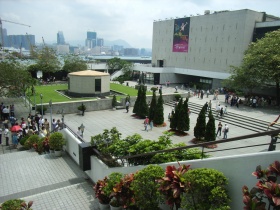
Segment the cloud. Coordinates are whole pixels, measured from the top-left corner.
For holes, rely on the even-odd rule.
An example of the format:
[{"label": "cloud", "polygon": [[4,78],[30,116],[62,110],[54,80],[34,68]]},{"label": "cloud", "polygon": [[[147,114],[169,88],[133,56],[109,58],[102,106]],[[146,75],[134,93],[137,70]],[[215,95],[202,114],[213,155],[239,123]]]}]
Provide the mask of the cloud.
[{"label": "cloud", "polygon": [[29,28],[20,25],[3,22],[3,27],[7,29],[8,34],[34,34],[36,37],[36,42],[41,42],[43,36],[47,42],[56,41],[56,35],[58,31],[63,31],[66,41],[77,40],[86,40],[86,33],[88,30],[97,32],[97,36],[106,40],[111,40],[122,39],[128,42],[131,46],[140,48],[141,47],[152,48],[152,42],[153,20],[189,16],[199,14],[203,15],[205,10],[217,11],[222,10],[229,10],[250,9],[258,11],[263,11],[276,16],[280,16],[280,2],[277,0],[234,0],[230,1],[218,0],[155,0],[150,1],[144,0],[39,0],[0,0],[0,10],[1,18],[20,23],[31,25],[33,27]]}]

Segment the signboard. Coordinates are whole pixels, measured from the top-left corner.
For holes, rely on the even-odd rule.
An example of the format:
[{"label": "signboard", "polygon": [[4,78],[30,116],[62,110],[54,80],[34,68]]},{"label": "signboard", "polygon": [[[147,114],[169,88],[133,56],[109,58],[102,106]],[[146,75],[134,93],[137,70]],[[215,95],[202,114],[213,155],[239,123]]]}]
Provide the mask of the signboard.
[{"label": "signboard", "polygon": [[188,17],[186,18],[175,19],[174,24],[173,44],[173,52],[188,52],[189,38],[190,20],[190,18]]}]

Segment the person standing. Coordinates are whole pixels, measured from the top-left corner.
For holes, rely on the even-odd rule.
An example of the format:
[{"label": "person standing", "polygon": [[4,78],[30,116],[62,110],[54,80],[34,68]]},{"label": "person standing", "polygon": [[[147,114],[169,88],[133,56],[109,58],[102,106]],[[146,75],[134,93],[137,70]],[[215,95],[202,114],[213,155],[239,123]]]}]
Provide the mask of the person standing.
[{"label": "person standing", "polygon": [[207,99],[210,93],[209,88],[206,93]]},{"label": "person standing", "polygon": [[218,128],[216,134],[216,138],[218,135],[219,133],[219,136],[221,136],[222,128],[223,127],[221,122],[218,123]]},{"label": "person standing", "polygon": [[220,117],[223,117],[224,111],[223,112],[223,107],[221,107],[220,112]]},{"label": "person standing", "polygon": [[12,137],[12,143],[14,148],[17,148],[18,144],[18,134],[15,132],[13,132]]},{"label": "person standing", "polygon": [[224,135],[223,139],[227,139],[227,135],[229,131],[229,128],[226,123],[225,126],[223,130]]},{"label": "person standing", "polygon": [[4,133],[6,141],[6,146],[9,146],[9,137],[10,133],[8,128],[5,128]]},{"label": "person standing", "polygon": [[0,146],[2,143],[2,131],[3,131],[1,127],[0,128]]},{"label": "person standing", "polygon": [[125,107],[126,105],[127,114],[129,111],[129,105],[130,105],[129,101],[126,101]]},{"label": "person standing", "polygon": [[44,124],[43,124],[48,133],[49,133],[50,129],[50,125],[48,121],[47,122],[47,118],[44,119]]}]

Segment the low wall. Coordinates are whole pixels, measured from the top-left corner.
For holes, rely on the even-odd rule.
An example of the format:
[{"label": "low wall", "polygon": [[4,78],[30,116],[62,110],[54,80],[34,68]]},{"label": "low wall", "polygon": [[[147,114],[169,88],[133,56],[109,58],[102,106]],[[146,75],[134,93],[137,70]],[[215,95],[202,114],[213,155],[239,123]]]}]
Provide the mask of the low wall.
[{"label": "low wall", "polygon": [[65,150],[78,165],[80,165],[80,163],[79,158],[80,160],[79,153],[79,144],[83,143],[77,138],[67,129],[63,129],[60,131],[63,135],[63,136],[66,140],[66,145],[64,147]]},{"label": "low wall", "polygon": [[[246,184],[250,189],[256,184],[257,180],[252,174],[255,170],[256,166],[260,165],[264,168],[267,168],[270,164],[276,160],[279,160],[280,155],[280,151],[274,151],[272,152],[268,152],[256,153],[245,155],[241,155],[221,157],[199,160],[181,161],[180,164],[192,165],[191,166],[192,169],[197,168],[212,168],[217,170],[223,173],[229,180],[228,189],[231,200],[231,204],[230,205],[231,209],[243,209],[242,188]],[[95,156],[91,156],[91,170],[87,171],[86,172],[91,179],[95,182],[103,178],[113,172],[120,172],[124,174],[133,173],[145,167],[146,166],[125,167],[121,167],[109,168],[105,165],[97,158]],[[172,162],[174,163],[160,164],[160,166],[164,169],[169,165],[173,165],[178,166],[178,162]],[[168,210],[169,208],[165,208]]]},{"label": "low wall", "polygon": [[[86,107],[86,112],[90,111],[94,111],[111,109],[112,107],[112,100],[111,98],[105,99],[88,100],[80,101],[76,101],[62,102],[52,103],[52,113],[61,113],[62,109],[64,114],[80,113],[79,112],[77,108],[83,103]],[[175,93],[173,94],[166,94],[162,95],[164,102],[164,103],[175,100],[174,94],[175,95],[177,95]],[[130,106],[134,106],[137,97],[130,97]],[[120,104],[121,106],[125,106],[125,96],[121,99]],[[47,111],[45,112],[49,113],[50,112],[50,108],[48,103],[43,104],[43,105],[48,107]],[[146,99],[147,103],[152,100],[152,96],[147,96]],[[182,93],[184,94],[179,94],[184,98],[188,97],[188,93]],[[38,107],[41,104],[37,104]],[[157,94],[157,98],[159,97]]]}]

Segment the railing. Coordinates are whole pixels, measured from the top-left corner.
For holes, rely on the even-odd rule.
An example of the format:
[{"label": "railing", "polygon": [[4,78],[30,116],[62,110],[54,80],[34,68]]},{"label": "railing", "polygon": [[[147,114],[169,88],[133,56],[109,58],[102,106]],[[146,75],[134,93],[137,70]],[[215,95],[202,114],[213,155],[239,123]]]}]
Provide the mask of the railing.
[{"label": "railing", "polygon": [[68,126],[64,123],[64,127],[68,129],[70,133],[71,133],[82,142],[84,143],[85,142],[82,136],[79,135]]},{"label": "railing", "polygon": [[[221,151],[232,150],[236,149],[240,149],[250,147],[254,147],[266,145],[271,145],[271,143],[262,144],[258,144],[247,146],[237,147],[224,149],[220,150],[210,151],[205,152],[204,149],[205,148],[208,146],[215,144],[220,144],[237,141],[245,139],[253,138],[263,136],[278,136],[279,132],[280,134],[280,129],[277,130],[269,131],[258,133],[241,136],[232,138],[214,141],[203,143],[192,145],[181,147],[174,148],[170,149],[162,150],[146,153],[134,155],[119,157],[119,159],[124,160],[124,159],[128,160],[134,158],[144,157],[154,155],[159,153],[163,153],[175,151],[192,148],[202,147],[201,157],[203,158],[203,156],[207,153],[211,153]],[[277,143],[275,142],[274,142],[275,144]]]}]

